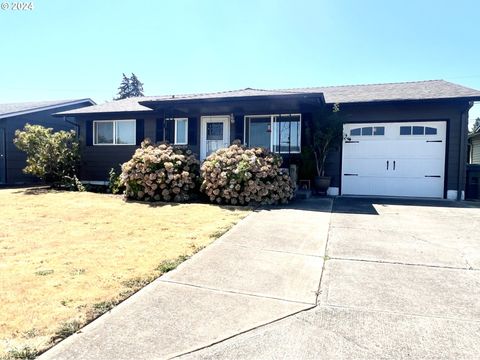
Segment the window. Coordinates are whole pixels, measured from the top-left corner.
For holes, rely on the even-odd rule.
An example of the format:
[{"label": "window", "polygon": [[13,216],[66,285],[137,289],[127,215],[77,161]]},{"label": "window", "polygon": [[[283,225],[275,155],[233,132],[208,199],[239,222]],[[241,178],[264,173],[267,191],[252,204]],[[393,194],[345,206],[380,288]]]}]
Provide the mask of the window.
[{"label": "window", "polygon": [[94,121],[94,145],[135,145],[136,141],[136,120],[109,120],[107,121]]},{"label": "window", "polygon": [[410,126],[401,126],[400,129],[400,135],[411,135],[412,127]]},{"label": "window", "polygon": [[381,136],[385,135],[385,127],[383,126],[378,126],[376,127],[371,127],[355,128],[350,130],[350,136]]},{"label": "window", "polygon": [[351,129],[350,131],[350,135],[353,136],[360,136],[361,134],[361,128],[354,128],[356,129]]},{"label": "window", "polygon": [[412,134],[415,135],[424,135],[424,127],[422,126],[413,126]]},{"label": "window", "polygon": [[175,144],[178,145],[184,145],[188,144],[188,118],[175,118]]},{"label": "window", "polygon": [[372,127],[363,127],[362,130],[362,136],[369,136],[373,134]]},{"label": "window", "polygon": [[283,114],[278,115],[245,116],[245,141],[248,146],[253,147],[263,147],[278,153],[299,153],[301,146],[301,115],[297,114],[293,115]]},{"label": "window", "polygon": [[437,133],[437,128],[420,126],[401,126],[400,129],[400,135],[436,135]]}]

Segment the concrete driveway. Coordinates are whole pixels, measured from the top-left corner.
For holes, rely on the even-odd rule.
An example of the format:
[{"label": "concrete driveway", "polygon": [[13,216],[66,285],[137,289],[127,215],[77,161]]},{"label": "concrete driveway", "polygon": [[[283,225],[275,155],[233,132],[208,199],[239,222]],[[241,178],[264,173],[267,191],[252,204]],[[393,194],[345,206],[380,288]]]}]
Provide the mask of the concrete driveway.
[{"label": "concrete driveway", "polygon": [[182,264],[175,270],[161,277],[95,321],[42,355],[39,359],[118,359],[159,359],[168,358],[194,351],[308,309],[314,308],[317,302],[319,284],[323,266],[332,202],[329,198],[298,203],[282,208],[278,207],[254,212],[214,243]]},{"label": "concrete driveway", "polygon": [[176,270],[162,277],[105,315],[43,355],[41,359],[152,359],[176,357],[186,358],[285,359],[372,359],[426,358],[437,359],[471,359],[480,357],[480,208],[465,203],[379,200],[338,198],[332,204],[330,199],[315,199],[294,204],[289,207],[255,212],[216,242],[183,264]]},{"label": "concrete driveway", "polygon": [[334,201],[327,247],[327,260],[322,278],[318,306],[313,309],[300,313],[225,341],[215,346],[185,356],[186,358],[285,359],[370,359],[374,358],[389,359],[415,358],[446,359],[479,359],[480,353],[480,208],[465,203],[412,201],[408,202],[344,198],[339,198]]}]

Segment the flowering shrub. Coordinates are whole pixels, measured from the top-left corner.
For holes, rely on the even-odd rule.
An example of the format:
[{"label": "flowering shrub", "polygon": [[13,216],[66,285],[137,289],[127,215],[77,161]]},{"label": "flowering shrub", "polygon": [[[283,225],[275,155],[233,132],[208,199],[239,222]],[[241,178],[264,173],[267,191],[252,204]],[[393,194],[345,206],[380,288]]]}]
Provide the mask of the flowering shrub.
[{"label": "flowering shrub", "polygon": [[167,144],[153,145],[149,140],[145,140],[133,155],[132,159],[122,165],[121,183],[126,187],[125,194],[127,198],[148,201],[174,201],[179,202],[188,200],[196,186],[198,175],[199,162],[191,150],[173,147]]},{"label": "flowering shrub", "polygon": [[288,173],[279,168],[283,158],[263,148],[247,148],[236,142],[228,148],[218,150],[205,160],[201,168],[201,174],[202,180],[201,189],[209,198],[212,202],[232,204],[244,204],[257,203],[262,204],[287,203],[293,196],[294,187]]}]

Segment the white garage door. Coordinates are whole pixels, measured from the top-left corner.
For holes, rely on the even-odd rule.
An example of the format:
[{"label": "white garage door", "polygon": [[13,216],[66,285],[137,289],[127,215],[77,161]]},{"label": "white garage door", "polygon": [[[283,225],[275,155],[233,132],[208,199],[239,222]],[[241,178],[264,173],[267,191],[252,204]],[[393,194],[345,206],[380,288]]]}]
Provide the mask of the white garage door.
[{"label": "white garage door", "polygon": [[446,122],[442,121],[428,122],[374,123],[350,124],[345,124],[342,157],[342,194],[426,197],[443,198],[444,192]]}]

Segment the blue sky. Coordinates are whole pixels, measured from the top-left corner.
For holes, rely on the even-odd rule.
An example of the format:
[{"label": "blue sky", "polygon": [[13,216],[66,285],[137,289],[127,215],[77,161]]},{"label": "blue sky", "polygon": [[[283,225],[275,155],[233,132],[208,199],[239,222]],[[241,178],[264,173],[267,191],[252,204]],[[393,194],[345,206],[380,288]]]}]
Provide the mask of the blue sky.
[{"label": "blue sky", "polygon": [[[246,87],[275,88],[443,79],[480,89],[479,1],[411,0],[394,1],[352,0],[309,1],[243,0],[165,0],[159,1],[123,0],[33,0],[34,11],[0,10],[0,102],[90,97],[99,102],[110,100],[115,96],[122,74],[134,72],[143,82],[146,95],[226,90]],[[480,116],[478,104],[470,117]]]}]

